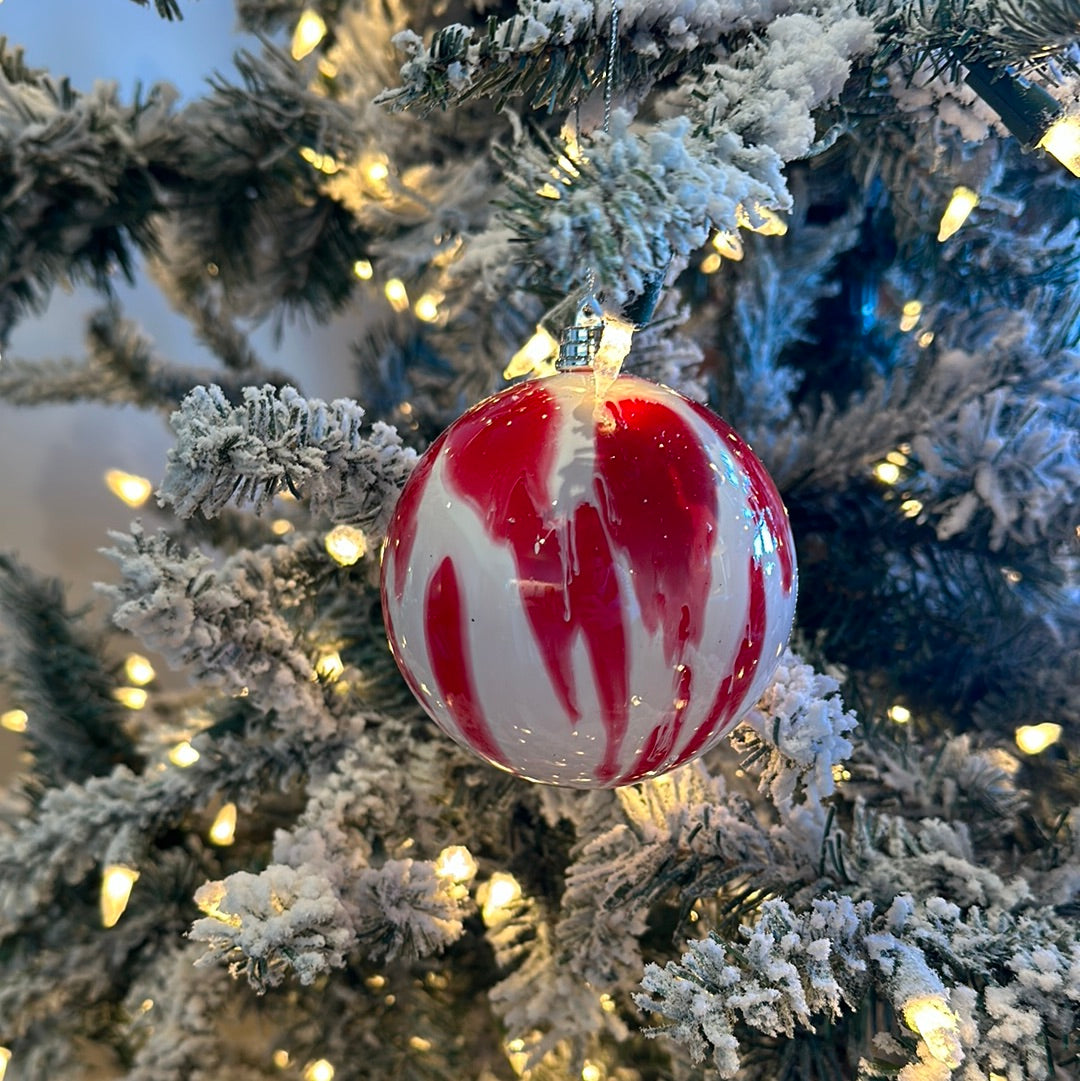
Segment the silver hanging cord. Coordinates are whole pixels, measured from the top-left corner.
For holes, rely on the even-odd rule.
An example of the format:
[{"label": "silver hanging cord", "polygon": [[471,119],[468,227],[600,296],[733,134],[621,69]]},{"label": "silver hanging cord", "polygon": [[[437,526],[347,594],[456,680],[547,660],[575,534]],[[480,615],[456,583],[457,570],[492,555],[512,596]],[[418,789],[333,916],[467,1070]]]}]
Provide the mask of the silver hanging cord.
[{"label": "silver hanging cord", "polygon": [[604,80],[604,99],[603,130],[605,134],[609,134],[614,81],[618,42],[619,4],[617,0],[612,0],[609,38]]}]

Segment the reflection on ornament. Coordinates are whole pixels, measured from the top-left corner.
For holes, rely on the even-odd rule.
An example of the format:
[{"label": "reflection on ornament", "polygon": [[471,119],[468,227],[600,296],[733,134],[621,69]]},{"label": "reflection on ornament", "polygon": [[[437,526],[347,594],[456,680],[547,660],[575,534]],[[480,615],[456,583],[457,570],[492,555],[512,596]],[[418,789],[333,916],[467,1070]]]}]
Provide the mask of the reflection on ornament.
[{"label": "reflection on ornament", "polygon": [[512,387],[474,407],[446,431],[421,458],[396,507],[382,556],[382,598],[391,650],[413,693],[442,729],[491,763],[528,779],[574,787],[614,787],[657,776],[703,753],[721,739],[764,690],[786,643],[795,609],[796,577],[792,537],[783,503],[763,467],[744,441],[713,413],[665,388],[623,374],[598,396],[591,367]]}]

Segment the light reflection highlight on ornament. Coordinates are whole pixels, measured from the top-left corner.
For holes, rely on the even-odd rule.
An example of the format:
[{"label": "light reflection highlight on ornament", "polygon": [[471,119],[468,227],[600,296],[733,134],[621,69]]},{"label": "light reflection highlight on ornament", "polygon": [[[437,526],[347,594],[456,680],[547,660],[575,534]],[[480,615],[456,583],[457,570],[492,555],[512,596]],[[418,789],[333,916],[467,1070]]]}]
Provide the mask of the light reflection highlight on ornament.
[{"label": "light reflection highlight on ornament", "polygon": [[1063,730],[1061,725],[1053,722],[1045,722],[1037,725],[1027,726],[1020,726],[1015,733],[1015,741],[1020,750],[1029,755],[1039,754],[1060,740]]},{"label": "light reflection highlight on ornament", "polygon": [[100,908],[103,928],[111,928],[116,924],[127,908],[134,883],[141,876],[137,870],[120,864],[109,864],[103,870],[100,894]]},{"label": "light reflection highlight on ornament", "polygon": [[152,491],[152,483],[149,479],[117,469],[108,469],[104,475],[105,482],[110,491],[127,505],[134,508],[142,506],[149,497]]},{"label": "light reflection highlight on ornament", "polygon": [[942,242],[948,239],[958,231],[966,221],[973,209],[978,205],[979,197],[973,190],[964,186],[958,186],[953,192],[949,202],[940,220],[937,241]]},{"label": "light reflection highlight on ornament", "polygon": [[0,714],[0,726],[9,731],[16,733],[25,733],[29,719],[27,713],[21,709],[13,709]]},{"label": "light reflection highlight on ornament", "polygon": [[220,847],[225,847],[231,845],[235,842],[235,836],[237,821],[237,808],[235,803],[229,802],[222,806],[210,828],[208,835],[211,842]]}]

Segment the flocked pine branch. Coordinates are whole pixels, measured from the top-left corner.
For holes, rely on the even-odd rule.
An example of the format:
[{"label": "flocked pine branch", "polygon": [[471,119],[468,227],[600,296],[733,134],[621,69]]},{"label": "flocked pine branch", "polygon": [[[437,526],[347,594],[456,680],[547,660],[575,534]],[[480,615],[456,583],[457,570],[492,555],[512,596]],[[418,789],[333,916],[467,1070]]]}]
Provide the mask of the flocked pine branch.
[{"label": "flocked pine branch", "polygon": [[416,462],[415,452],[403,446],[396,430],[377,420],[366,437],[360,433],[364,410],[354,402],[340,399],[328,405],[317,399],[305,400],[290,386],[279,391],[270,386],[244,389],[242,405],[232,405],[217,386],[192,390],[172,419],[179,442],[169,453],[167,471],[158,496],[163,504],[172,505],[181,518],[200,512],[210,518],[232,501],[251,504],[260,512],[278,492],[287,491],[309,500],[311,510],[379,532],[384,529],[396,494]]}]

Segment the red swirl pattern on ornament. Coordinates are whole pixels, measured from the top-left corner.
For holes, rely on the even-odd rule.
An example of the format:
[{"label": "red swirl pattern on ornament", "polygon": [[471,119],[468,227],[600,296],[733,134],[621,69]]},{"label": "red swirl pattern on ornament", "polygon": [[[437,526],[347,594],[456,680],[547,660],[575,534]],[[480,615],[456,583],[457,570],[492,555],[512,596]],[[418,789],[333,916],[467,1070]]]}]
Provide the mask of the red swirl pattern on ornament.
[{"label": "red swirl pattern on ornament", "polygon": [[[730,427],[703,407],[633,377],[622,377],[599,405],[584,383],[558,385],[559,376],[511,388],[466,412],[425,454],[402,494],[384,552],[383,600],[392,650],[414,693],[438,722],[445,707],[462,741],[495,763],[523,775],[511,743],[526,744],[537,718],[550,738],[560,719],[569,737],[582,721],[584,664],[591,679],[589,716],[598,719],[604,735],[589,768],[594,785],[629,784],[683,763],[706,750],[741,713],[761,671],[771,605],[779,604],[780,636],[769,630],[769,671],[779,652],[793,611],[794,563],[785,508],[771,479],[752,452]],[[553,701],[541,713],[523,701],[520,724],[505,712],[515,701],[485,682],[500,707],[487,718],[474,664],[502,664],[515,655],[513,614],[499,598],[506,587],[514,588]],[[400,612],[406,591],[425,590],[421,624],[409,624],[427,657],[422,669],[436,686],[430,691],[410,670],[417,646],[396,637],[389,588]],[[623,752],[634,707],[641,703],[631,685],[652,671],[648,709],[656,724],[643,732],[637,720],[631,758]],[[487,615],[493,655],[473,658],[464,604],[475,602]],[[726,624],[709,624],[710,606],[738,589],[745,607],[735,646]],[[559,782],[569,752],[551,751],[549,773],[534,778]],[[513,575],[487,569],[497,551],[509,554]],[[745,587],[738,588],[731,560],[744,551]],[[671,682],[666,707],[654,680],[667,671]],[[428,516],[423,551],[414,552],[421,514]],[[566,783],[587,783],[582,772]],[[778,602],[776,585],[789,600]],[[779,583],[765,583],[778,570]]]}]

